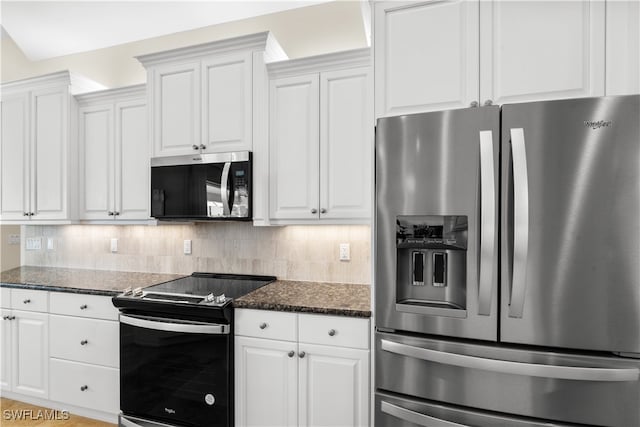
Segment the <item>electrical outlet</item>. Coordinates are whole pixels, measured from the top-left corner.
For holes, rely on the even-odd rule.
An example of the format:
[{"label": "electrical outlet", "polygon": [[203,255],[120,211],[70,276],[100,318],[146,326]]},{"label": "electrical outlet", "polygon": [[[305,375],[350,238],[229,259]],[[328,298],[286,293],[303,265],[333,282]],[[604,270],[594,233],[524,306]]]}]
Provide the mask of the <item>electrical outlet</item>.
[{"label": "electrical outlet", "polygon": [[186,255],[190,255],[192,252],[192,240],[188,239],[185,239],[183,243],[183,253]]},{"label": "electrical outlet", "polygon": [[47,250],[54,250],[55,248],[55,241],[52,237],[48,237],[47,240]]},{"label": "electrical outlet", "polygon": [[8,238],[8,244],[11,245],[19,245],[20,243],[20,234],[10,234]]},{"label": "electrical outlet", "polygon": [[348,243],[341,243],[339,246],[339,257],[340,261],[350,261],[350,244]]},{"label": "electrical outlet", "polygon": [[42,239],[41,237],[38,237],[34,238],[27,238],[26,241],[26,250],[41,250],[42,248]]},{"label": "electrical outlet", "polygon": [[113,254],[114,253],[118,252],[118,239],[116,238],[111,238],[110,243],[110,250]]}]

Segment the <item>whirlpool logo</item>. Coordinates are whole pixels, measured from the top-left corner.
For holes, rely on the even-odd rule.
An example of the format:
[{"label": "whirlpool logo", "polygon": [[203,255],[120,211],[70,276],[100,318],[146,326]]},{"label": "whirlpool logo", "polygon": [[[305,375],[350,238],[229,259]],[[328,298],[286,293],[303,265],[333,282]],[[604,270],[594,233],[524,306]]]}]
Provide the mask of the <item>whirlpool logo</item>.
[{"label": "whirlpool logo", "polygon": [[609,127],[613,124],[611,120],[599,120],[597,121],[584,121],[584,126],[588,127],[594,130],[601,129],[599,128]]},{"label": "whirlpool logo", "polygon": [[165,407],[164,410],[167,414],[174,414],[177,412],[174,409],[168,408]]}]

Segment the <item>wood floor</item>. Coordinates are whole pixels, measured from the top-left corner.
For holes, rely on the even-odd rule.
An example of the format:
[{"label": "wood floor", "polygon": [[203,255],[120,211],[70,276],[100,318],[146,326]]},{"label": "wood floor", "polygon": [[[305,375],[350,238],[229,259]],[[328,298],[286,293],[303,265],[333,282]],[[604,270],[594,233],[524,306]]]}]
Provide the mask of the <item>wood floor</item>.
[{"label": "wood floor", "polygon": [[[17,401],[4,398],[0,398],[0,426],[5,427],[105,427],[113,427],[116,425],[74,415],[70,415],[68,419],[61,419],[67,417],[60,411],[54,412],[53,410],[32,405]],[[14,418],[20,417],[24,418],[19,420]]]}]

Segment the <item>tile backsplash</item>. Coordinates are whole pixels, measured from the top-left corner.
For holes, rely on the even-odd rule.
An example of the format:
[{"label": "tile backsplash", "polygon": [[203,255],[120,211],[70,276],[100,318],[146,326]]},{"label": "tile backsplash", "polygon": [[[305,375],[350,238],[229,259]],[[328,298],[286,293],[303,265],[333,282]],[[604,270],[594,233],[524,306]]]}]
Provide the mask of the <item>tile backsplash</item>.
[{"label": "tile backsplash", "polygon": [[[91,225],[53,226],[23,226],[22,265],[111,270],[187,274],[196,271],[273,275],[285,280],[316,281],[340,283],[356,283],[371,284],[370,248],[371,244],[370,226],[311,226],[255,227],[248,223],[197,223],[186,225],[132,226]],[[350,243],[351,261],[339,261],[339,243]],[[42,248],[38,250],[25,250],[25,243],[27,238],[42,238]],[[183,254],[183,242],[187,239],[192,241],[192,253],[188,255]],[[109,249],[112,237],[118,239],[118,252],[113,254]],[[53,244],[52,249],[48,248],[48,239]]]}]

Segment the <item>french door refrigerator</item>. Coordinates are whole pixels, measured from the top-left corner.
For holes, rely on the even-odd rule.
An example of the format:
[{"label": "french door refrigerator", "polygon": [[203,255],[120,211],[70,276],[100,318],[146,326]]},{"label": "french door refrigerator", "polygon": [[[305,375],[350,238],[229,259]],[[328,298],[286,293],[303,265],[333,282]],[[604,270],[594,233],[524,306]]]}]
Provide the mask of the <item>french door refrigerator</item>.
[{"label": "french door refrigerator", "polygon": [[375,426],[559,426],[578,425],[640,427],[640,95],[537,102],[426,113],[379,119],[376,132],[375,301],[376,340],[375,373],[376,392]]}]

